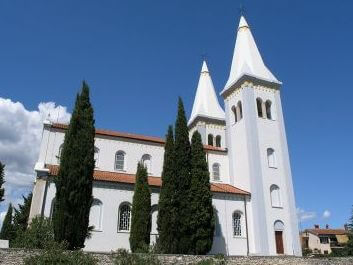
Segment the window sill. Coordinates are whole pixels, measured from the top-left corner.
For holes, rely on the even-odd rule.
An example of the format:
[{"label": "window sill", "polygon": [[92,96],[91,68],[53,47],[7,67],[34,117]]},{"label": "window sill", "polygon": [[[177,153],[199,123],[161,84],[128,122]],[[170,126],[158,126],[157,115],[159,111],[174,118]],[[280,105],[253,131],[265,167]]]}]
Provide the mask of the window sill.
[{"label": "window sill", "polygon": [[127,234],[131,232],[129,231],[117,231],[117,233],[123,233]]},{"label": "window sill", "polygon": [[98,232],[99,233],[104,231],[102,230],[95,230],[95,229],[90,232]]},{"label": "window sill", "polygon": [[234,126],[240,123],[241,121],[242,123],[243,118],[239,120],[240,121],[234,122],[230,125]]},{"label": "window sill", "polygon": [[269,168],[273,169],[277,169],[279,167],[275,166],[269,166]]},{"label": "window sill", "polygon": [[272,206],[272,208],[277,209],[283,209],[283,206]]},{"label": "window sill", "polygon": [[233,236],[234,239],[246,239],[246,237],[244,236]]},{"label": "window sill", "polygon": [[122,172],[126,173],[128,171],[124,170],[115,169],[116,172]]}]

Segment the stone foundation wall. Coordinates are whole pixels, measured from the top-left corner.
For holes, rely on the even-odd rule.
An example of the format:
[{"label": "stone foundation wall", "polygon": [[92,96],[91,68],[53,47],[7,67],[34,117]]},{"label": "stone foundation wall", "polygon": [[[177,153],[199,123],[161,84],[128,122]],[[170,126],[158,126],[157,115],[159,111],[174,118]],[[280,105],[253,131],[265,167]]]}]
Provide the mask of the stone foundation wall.
[{"label": "stone foundation wall", "polygon": [[[345,258],[307,258],[283,256],[279,257],[248,257],[235,256],[231,257],[226,257],[226,265],[353,265],[353,257]],[[23,265],[23,259],[38,253],[38,251],[34,250],[12,249],[0,249],[0,265]],[[211,256],[203,256],[173,255],[158,255],[159,258],[162,264],[172,265],[189,265],[194,264],[201,260],[214,258]],[[99,265],[113,265],[112,254],[102,253],[92,253],[99,261]]]}]

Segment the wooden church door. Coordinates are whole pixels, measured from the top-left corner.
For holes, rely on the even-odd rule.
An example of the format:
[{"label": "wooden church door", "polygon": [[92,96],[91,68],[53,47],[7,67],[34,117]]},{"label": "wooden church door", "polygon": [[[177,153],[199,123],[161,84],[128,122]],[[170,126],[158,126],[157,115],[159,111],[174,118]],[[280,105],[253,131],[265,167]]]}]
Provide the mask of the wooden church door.
[{"label": "wooden church door", "polygon": [[281,231],[275,231],[276,248],[277,255],[278,254],[284,254],[283,241],[283,232]]}]

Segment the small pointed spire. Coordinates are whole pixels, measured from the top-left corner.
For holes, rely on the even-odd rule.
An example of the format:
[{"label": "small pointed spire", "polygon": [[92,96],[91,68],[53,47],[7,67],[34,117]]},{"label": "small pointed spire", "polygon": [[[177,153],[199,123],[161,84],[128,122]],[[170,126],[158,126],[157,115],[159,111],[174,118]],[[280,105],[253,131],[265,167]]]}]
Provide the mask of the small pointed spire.
[{"label": "small pointed spire", "polygon": [[263,80],[276,83],[281,84],[265,65],[263,61],[262,57],[258,49],[252,34],[249,26],[244,16],[241,16],[239,23],[237,36],[234,50],[232,63],[230,72],[229,77],[224,89],[221,93],[222,94],[238,81],[242,76],[246,75]]},{"label": "small pointed spire", "polygon": [[244,27],[249,28],[249,26],[244,16],[241,16],[238,28],[239,31],[239,29]]},{"label": "small pointed spire", "polygon": [[206,72],[209,73],[209,71],[205,60],[203,60],[203,65],[202,66],[201,73],[202,73]]},{"label": "small pointed spire", "polygon": [[197,117],[212,118],[210,119],[224,120],[225,116],[224,112],[219,103],[215,91],[214,87],[205,59],[203,62],[200,76],[197,89],[192,111],[188,124],[189,126]]}]

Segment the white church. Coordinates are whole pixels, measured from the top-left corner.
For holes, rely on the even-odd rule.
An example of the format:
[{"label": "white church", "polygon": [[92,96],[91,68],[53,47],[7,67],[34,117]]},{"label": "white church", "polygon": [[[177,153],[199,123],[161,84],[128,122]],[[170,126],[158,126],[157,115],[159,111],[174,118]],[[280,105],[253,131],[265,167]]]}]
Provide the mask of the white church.
[{"label": "white church", "polygon": [[[222,253],[226,255],[301,255],[293,185],[280,94],[281,83],[264,64],[250,29],[244,17],[240,17],[232,63],[228,80],[220,94],[224,101],[224,110],[219,104],[207,64],[203,62],[192,111],[188,124],[190,135],[196,130],[201,134],[209,168],[213,202],[217,215],[216,226],[211,254]],[[96,167],[94,173],[93,195],[94,199],[90,214],[90,224],[94,226],[91,238],[86,240],[84,250],[91,251],[109,252],[121,248],[129,249],[129,234],[131,222],[131,208],[137,163],[142,160],[148,169],[148,179],[152,194],[152,221],[151,242],[155,242],[158,235],[156,222],[158,213],[158,206],[164,150],[164,139],[153,137],[107,130],[97,129],[95,137],[95,151]],[[56,191],[53,179],[58,172],[60,154],[67,125],[45,121],[44,125],[38,161],[35,166],[36,175],[30,217],[39,216],[51,217]]]}]

